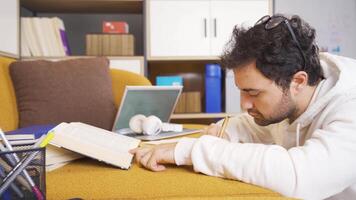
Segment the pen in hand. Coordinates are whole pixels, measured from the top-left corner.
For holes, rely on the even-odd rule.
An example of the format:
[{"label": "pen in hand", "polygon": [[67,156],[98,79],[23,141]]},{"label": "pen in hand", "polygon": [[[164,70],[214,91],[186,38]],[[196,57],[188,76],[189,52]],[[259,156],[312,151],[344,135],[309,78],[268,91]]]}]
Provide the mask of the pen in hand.
[{"label": "pen in hand", "polygon": [[222,138],[224,134],[225,130],[229,120],[229,117],[225,117],[221,128],[217,136],[220,138]]}]

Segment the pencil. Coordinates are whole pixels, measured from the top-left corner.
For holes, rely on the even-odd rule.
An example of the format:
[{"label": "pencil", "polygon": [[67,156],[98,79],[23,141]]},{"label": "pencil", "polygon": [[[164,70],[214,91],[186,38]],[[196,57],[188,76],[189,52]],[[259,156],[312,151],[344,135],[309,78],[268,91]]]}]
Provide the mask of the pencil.
[{"label": "pencil", "polygon": [[219,132],[218,135],[219,138],[222,138],[224,134],[225,130],[229,120],[229,117],[225,117],[223,122],[222,127]]}]

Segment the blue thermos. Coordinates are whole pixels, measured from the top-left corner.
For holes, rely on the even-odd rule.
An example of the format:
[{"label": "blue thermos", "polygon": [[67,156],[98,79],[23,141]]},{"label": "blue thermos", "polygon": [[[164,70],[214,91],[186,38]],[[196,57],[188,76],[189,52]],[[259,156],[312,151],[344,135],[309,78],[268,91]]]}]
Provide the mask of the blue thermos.
[{"label": "blue thermos", "polygon": [[221,108],[221,95],[222,97],[221,90],[221,70],[220,65],[216,64],[206,64],[205,69],[205,97],[206,103],[205,107],[207,113],[220,113],[222,109]]}]

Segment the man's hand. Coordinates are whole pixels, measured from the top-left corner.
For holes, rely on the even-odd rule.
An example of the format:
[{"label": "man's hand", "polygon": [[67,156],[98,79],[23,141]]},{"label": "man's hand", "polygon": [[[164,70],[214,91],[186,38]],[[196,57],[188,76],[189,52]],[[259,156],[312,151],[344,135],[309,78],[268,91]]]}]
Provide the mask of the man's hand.
[{"label": "man's hand", "polygon": [[[208,126],[209,127],[204,128],[202,134],[210,135],[215,136],[217,137],[221,128],[222,127],[214,123],[213,123]],[[227,134],[226,136],[226,131],[224,134],[223,132],[223,137],[221,138],[225,139],[228,139]]]},{"label": "man's hand", "polygon": [[169,144],[164,144],[152,146],[136,148],[129,151],[130,153],[135,155],[135,158],[136,162],[144,167],[153,171],[162,171],[166,169],[164,165],[161,164],[175,164],[174,155],[174,150],[177,143],[171,143]]}]

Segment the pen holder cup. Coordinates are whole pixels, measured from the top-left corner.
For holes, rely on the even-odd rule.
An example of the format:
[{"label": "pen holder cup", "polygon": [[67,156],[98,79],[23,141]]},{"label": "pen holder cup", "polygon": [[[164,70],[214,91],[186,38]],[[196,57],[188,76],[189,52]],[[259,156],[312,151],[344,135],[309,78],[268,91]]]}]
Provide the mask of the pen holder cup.
[{"label": "pen holder cup", "polygon": [[[15,151],[6,151],[0,152],[0,199],[45,199],[46,194],[45,173],[45,148],[33,148],[30,146],[14,146]],[[40,192],[43,198],[38,197],[39,194],[34,193],[30,182],[34,183],[36,190]],[[33,159],[27,159],[30,160],[27,165],[24,161],[32,154],[36,154]],[[19,162],[16,161],[14,157],[15,154],[19,157]],[[14,171],[21,171],[20,175]],[[24,167],[24,170],[18,170],[18,169]],[[16,177],[13,181],[9,181],[14,178],[12,176]],[[6,184],[6,180],[10,183],[12,184]],[[12,161],[8,160],[12,158]]]}]

